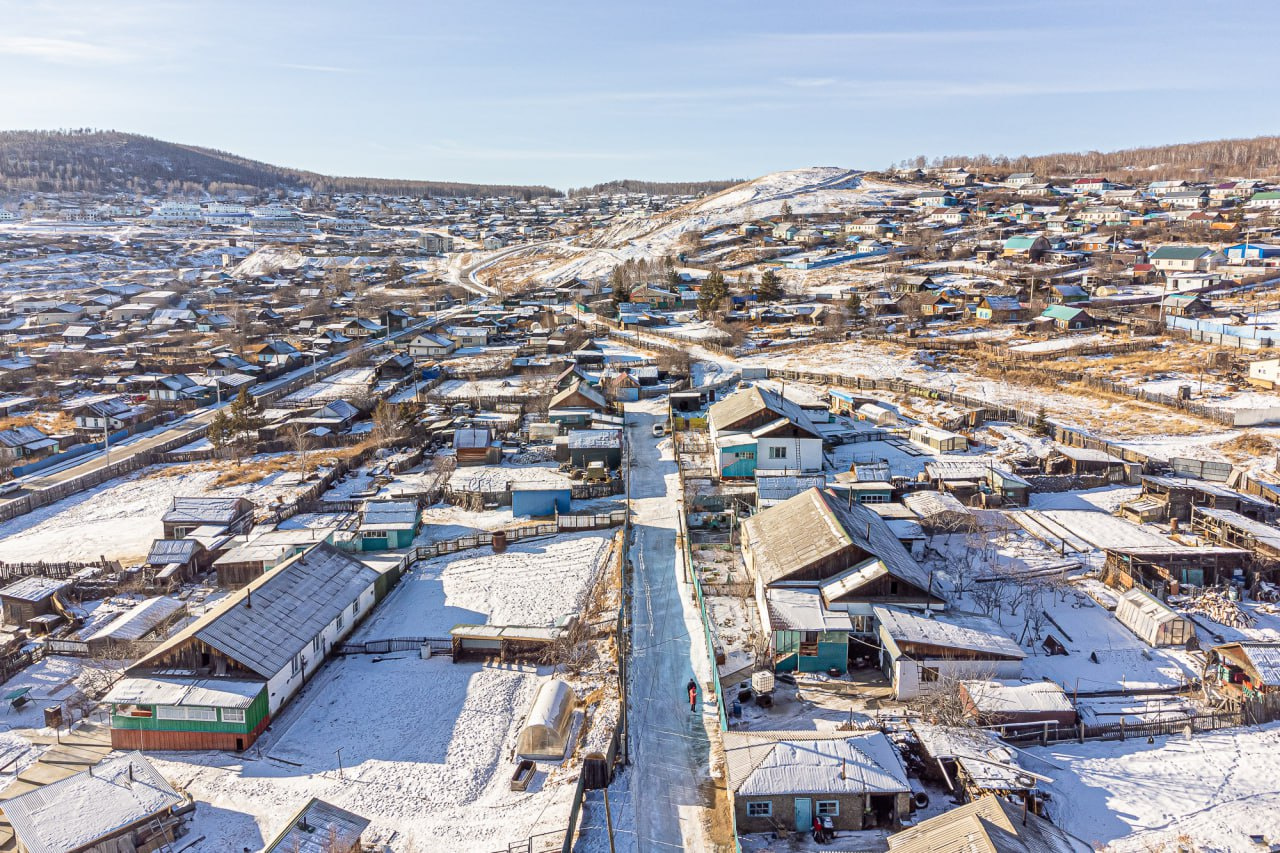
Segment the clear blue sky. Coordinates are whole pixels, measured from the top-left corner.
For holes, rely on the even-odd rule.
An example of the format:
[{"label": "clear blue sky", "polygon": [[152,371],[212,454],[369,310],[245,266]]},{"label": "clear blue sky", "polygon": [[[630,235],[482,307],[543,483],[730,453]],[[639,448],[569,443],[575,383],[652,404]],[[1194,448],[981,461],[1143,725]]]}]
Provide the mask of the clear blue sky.
[{"label": "clear blue sky", "polygon": [[1269,0],[1054,2],[786,2],[659,0],[576,2],[210,0],[206,2],[119,0],[0,0],[0,129],[90,127],[118,129],[227,150],[261,160],[334,174],[575,186],[611,178],[692,179],[743,177],[812,164],[875,168],[918,154],[1035,153],[1253,135],[1280,130],[1275,53],[1265,45],[1280,29],[1280,5]]}]

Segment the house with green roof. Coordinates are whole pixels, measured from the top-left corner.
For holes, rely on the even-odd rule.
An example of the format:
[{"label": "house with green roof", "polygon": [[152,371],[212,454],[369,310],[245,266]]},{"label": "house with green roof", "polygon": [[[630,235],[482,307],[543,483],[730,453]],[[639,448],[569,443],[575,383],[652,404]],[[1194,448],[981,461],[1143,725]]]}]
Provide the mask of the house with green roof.
[{"label": "house with green roof", "polygon": [[1155,269],[1166,273],[1173,272],[1206,272],[1213,269],[1225,259],[1223,255],[1206,246],[1165,245],[1158,248],[1149,254],[1149,260]]},{"label": "house with green roof", "polygon": [[1248,204],[1251,207],[1280,208],[1280,191],[1266,191],[1256,193],[1252,195]]},{"label": "house with green roof", "polygon": [[1089,328],[1096,326],[1096,321],[1084,308],[1063,304],[1054,304],[1045,308],[1038,319],[1045,321],[1051,321],[1058,330],[1077,330]]},{"label": "house with green roof", "polygon": [[1025,257],[1033,263],[1039,262],[1051,247],[1049,241],[1042,235],[1016,235],[1007,239],[1003,245],[1003,256],[1008,257]]}]

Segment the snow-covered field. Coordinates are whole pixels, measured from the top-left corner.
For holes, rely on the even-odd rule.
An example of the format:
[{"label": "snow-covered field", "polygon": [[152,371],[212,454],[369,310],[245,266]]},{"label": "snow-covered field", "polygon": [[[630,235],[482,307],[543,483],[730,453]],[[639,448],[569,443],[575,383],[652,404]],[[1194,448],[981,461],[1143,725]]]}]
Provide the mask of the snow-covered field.
[{"label": "snow-covered field", "polygon": [[1184,849],[1212,851],[1252,851],[1269,849],[1252,843],[1250,836],[1258,834],[1275,841],[1280,835],[1280,723],[1257,729],[1237,729],[1197,735],[1191,740],[1180,737],[1158,738],[1153,745],[1140,738],[1123,742],[1094,742],[1028,750],[1030,768],[1055,780],[1048,787],[1055,797],[1049,812],[1054,821],[1082,839],[1118,853],[1180,849],[1179,841],[1191,845]]},{"label": "snow-covered field", "polygon": [[161,518],[174,497],[211,495],[248,498],[261,508],[281,499],[288,499],[299,490],[296,471],[274,472],[256,483],[215,488],[219,470],[194,470],[187,466],[160,465],[143,469],[122,479],[113,480],[0,524],[0,562],[62,561],[92,561],[102,557],[125,561],[145,557],[153,539],[163,536]]}]

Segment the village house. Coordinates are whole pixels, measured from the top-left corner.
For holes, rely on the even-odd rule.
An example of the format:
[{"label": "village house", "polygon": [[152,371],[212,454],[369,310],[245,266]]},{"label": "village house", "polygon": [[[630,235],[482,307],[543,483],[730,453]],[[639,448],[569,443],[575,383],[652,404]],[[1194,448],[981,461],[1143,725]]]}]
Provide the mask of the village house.
[{"label": "village house", "polygon": [[359,537],[359,550],[364,552],[400,549],[410,547],[418,531],[420,520],[420,512],[416,501],[395,501],[380,500],[366,502],[362,508],[360,520],[357,530]]},{"label": "village house", "polygon": [[321,542],[211,605],[204,615],[127,668],[105,699],[111,706],[111,744],[118,749],[246,749],[308,678],[316,672],[334,647],[365,617],[389,586],[378,571],[330,545]]},{"label": "village house", "polygon": [[881,645],[881,667],[891,680],[895,699],[906,700],[935,689],[954,690],[956,681],[978,678],[1016,679],[1021,676],[1025,653],[993,619],[973,614],[943,614],[876,605],[873,609]]},{"label": "village house", "polygon": [[724,736],[727,783],[737,826],[740,832],[770,832],[780,829],[804,833],[812,830],[815,818],[828,818],[837,832],[897,827],[910,811],[911,786],[896,747],[879,731],[728,731]]},{"label": "village house", "polygon": [[796,403],[775,392],[756,386],[738,391],[712,405],[707,413],[711,440],[716,450],[718,471],[722,477],[751,478],[758,469],[793,471],[797,473],[810,473],[822,470],[822,436],[806,411]]},{"label": "village house", "polygon": [[137,751],[106,759],[92,767],[0,802],[6,822],[12,827],[17,853],[118,853],[172,849],[182,830],[183,820],[177,810],[189,802]]},{"label": "village house", "polygon": [[214,528],[229,535],[245,532],[253,524],[255,505],[245,498],[197,497],[175,497],[161,519],[165,539],[182,539],[202,527]]},{"label": "village house", "polygon": [[1007,239],[1003,245],[1003,256],[1008,257],[1025,257],[1030,263],[1039,263],[1051,247],[1049,241],[1042,235],[1017,235]]},{"label": "village house", "polygon": [[1155,269],[1165,273],[1174,272],[1204,272],[1213,270],[1224,258],[1220,253],[1204,246],[1162,245],[1149,254],[1149,261]]},{"label": "village house", "polygon": [[840,500],[828,491],[812,488],[757,513],[742,523],[742,556],[755,590],[757,609],[778,670],[822,671],[846,669],[851,657],[865,657],[864,650],[850,648],[850,634],[873,640],[876,630],[871,606],[883,603],[915,608],[945,608],[945,600],[934,589],[929,574],[913,559],[881,517],[858,503]]}]

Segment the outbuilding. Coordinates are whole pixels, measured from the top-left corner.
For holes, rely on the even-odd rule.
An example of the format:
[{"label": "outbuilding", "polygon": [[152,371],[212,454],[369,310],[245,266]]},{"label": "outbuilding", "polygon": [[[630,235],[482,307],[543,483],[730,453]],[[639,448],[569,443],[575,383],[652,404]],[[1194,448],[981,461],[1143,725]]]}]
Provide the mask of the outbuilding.
[{"label": "outbuilding", "polygon": [[1186,618],[1142,588],[1135,586],[1121,594],[1115,612],[1116,618],[1142,640],[1153,647],[1170,646],[1184,646],[1196,636],[1194,625]]},{"label": "outbuilding", "polygon": [[540,761],[561,762],[564,758],[568,744],[573,716],[578,707],[578,697],[567,683],[558,679],[552,679],[540,685],[523,728],[518,737],[516,754],[519,758]]}]

